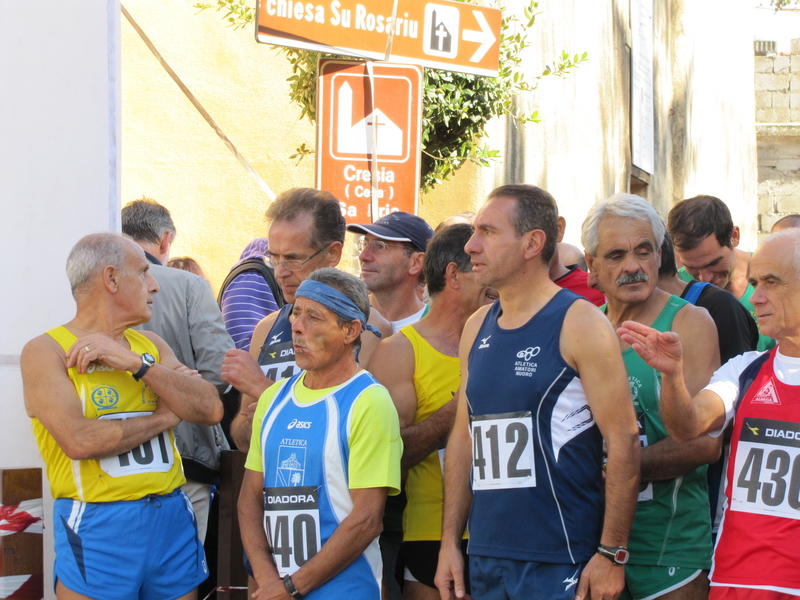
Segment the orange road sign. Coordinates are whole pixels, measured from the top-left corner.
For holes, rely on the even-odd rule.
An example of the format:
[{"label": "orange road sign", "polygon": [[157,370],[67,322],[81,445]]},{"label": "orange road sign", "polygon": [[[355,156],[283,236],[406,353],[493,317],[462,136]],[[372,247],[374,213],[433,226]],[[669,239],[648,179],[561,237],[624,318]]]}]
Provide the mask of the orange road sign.
[{"label": "orange road sign", "polygon": [[320,59],[319,66],[317,121],[317,188],[332,192],[339,200],[348,223],[362,223],[376,220],[388,213],[400,210],[414,214],[418,212],[420,169],[420,141],[423,73],[419,66],[330,59]]},{"label": "orange road sign", "polygon": [[501,10],[450,0],[319,0],[307,2],[300,0],[259,0],[256,36],[258,42],[367,59],[421,65],[426,67],[495,77],[498,71]]}]

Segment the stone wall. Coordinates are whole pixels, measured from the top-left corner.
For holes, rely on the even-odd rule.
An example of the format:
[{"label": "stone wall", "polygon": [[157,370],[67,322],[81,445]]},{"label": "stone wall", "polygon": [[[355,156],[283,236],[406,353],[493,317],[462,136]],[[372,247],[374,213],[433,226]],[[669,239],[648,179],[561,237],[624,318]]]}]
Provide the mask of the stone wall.
[{"label": "stone wall", "polygon": [[800,39],[794,39],[791,46],[791,55],[755,56],[755,88],[758,156],[758,192],[759,236],[767,235],[775,221],[788,214],[800,213],[800,83]]}]

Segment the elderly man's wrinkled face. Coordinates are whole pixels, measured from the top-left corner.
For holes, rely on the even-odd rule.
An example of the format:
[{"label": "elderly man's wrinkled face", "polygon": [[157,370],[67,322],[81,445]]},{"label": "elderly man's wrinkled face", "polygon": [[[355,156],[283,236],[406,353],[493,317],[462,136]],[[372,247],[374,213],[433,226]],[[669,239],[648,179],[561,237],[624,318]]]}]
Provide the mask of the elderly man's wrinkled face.
[{"label": "elderly man's wrinkled face", "polygon": [[316,301],[301,297],[296,299],[290,316],[296,363],[302,369],[308,371],[320,370],[339,361],[344,353],[349,353],[352,357],[352,351],[347,339],[348,327],[343,327],[339,325],[337,316],[329,309]]},{"label": "elderly man's wrinkled face", "polygon": [[794,250],[792,240],[781,239],[768,242],[756,251],[750,262],[749,282],[756,288],[751,297],[760,329],[761,334],[780,340],[790,337],[797,339],[800,335],[800,280],[793,264]]},{"label": "elderly man's wrinkled face", "polygon": [[118,298],[120,308],[130,315],[138,324],[150,321],[154,300],[154,296],[159,290],[159,286],[149,270],[150,264],[145,257],[144,253],[140,247],[131,241],[126,248],[124,265],[119,275],[119,291]]},{"label": "elderly man's wrinkled face", "polygon": [[600,221],[598,229],[598,244],[596,256],[588,257],[590,268],[597,278],[607,297],[625,303],[635,304],[644,301],[652,295],[657,283],[660,258],[656,241],[649,222],[644,220],[628,219],[609,215]]}]

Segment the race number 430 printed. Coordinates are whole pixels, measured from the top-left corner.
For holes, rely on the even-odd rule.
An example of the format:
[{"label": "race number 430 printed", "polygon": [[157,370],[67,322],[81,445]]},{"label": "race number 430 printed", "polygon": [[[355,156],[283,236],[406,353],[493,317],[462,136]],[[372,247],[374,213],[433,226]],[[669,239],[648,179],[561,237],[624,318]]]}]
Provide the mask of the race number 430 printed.
[{"label": "race number 430 printed", "polygon": [[800,519],[800,423],[745,417],[736,453],[732,494],[731,510],[796,519]]},{"label": "race number 430 printed", "polygon": [[536,487],[533,444],[533,426],[532,415],[530,411],[521,412],[475,416],[471,416],[471,431],[473,447],[473,491],[481,490]]},{"label": "race number 430 printed", "polygon": [[[125,453],[100,459],[100,468],[111,476],[116,477],[146,473],[164,473],[169,471],[174,463],[174,455],[171,441],[169,437],[169,431],[162,431],[151,439]],[[97,419],[112,420],[120,420],[153,414],[145,411],[143,412],[131,412],[102,415]]]},{"label": "race number 430 printed", "polygon": [[318,496],[318,488],[314,486],[294,486],[290,487],[264,488],[264,527],[277,569],[281,577],[293,574],[309,560],[319,552],[321,545]]}]

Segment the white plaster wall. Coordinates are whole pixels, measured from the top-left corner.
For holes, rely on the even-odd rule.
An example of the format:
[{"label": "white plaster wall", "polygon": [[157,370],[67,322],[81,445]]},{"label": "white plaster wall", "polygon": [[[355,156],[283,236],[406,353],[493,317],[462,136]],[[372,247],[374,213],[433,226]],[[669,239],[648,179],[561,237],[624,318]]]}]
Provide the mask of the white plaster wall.
[{"label": "white plaster wall", "polygon": [[740,227],[742,238],[739,247],[753,251],[757,243],[757,154],[755,124],[755,102],[753,78],[754,56],[747,4],[741,0],[734,0],[721,9],[719,3],[709,0],[685,1],[685,28],[691,37],[686,54],[674,58],[688,64],[686,87],[687,117],[686,125],[685,172],[682,197],[687,198],[699,194],[709,194],[722,198],[730,208],[734,222]]},{"label": "white plaster wall", "polygon": [[[521,99],[520,107],[527,111],[538,109],[543,122],[515,128],[506,118],[491,123],[490,146],[503,149],[503,161],[483,172],[484,187],[523,182],[541,186],[553,194],[567,220],[566,241],[580,246],[580,226],[590,206],[614,193],[627,191],[630,174],[630,47],[629,0],[566,0],[556,3],[542,3],[536,25],[527,33],[531,44],[524,56],[524,68],[530,79],[565,50],[571,53],[588,52],[589,60],[562,79],[551,77],[542,79],[537,90]],[[742,248],[754,248],[757,219],[757,181],[752,37],[747,29],[749,12],[746,0],[733,0],[723,8],[713,0],[670,0],[654,2],[654,66],[655,164],[648,190],[648,198],[664,218],[677,201],[701,193],[719,196],[729,205],[735,221],[742,229]],[[508,12],[521,11],[522,3],[505,0]]]},{"label": "white plaster wall", "polygon": [[[119,0],[76,0],[66,3],[48,3],[46,11],[32,12],[29,4],[0,1],[0,159],[0,200],[4,212],[0,224],[0,253],[3,257],[3,289],[0,295],[0,424],[0,468],[41,467],[41,460],[32,436],[30,421],[24,412],[18,355],[26,341],[70,319],[75,310],[64,270],[67,253],[78,239],[89,232],[118,229],[119,37]],[[45,484],[45,588],[48,599],[52,597],[52,534],[49,489]]]}]

